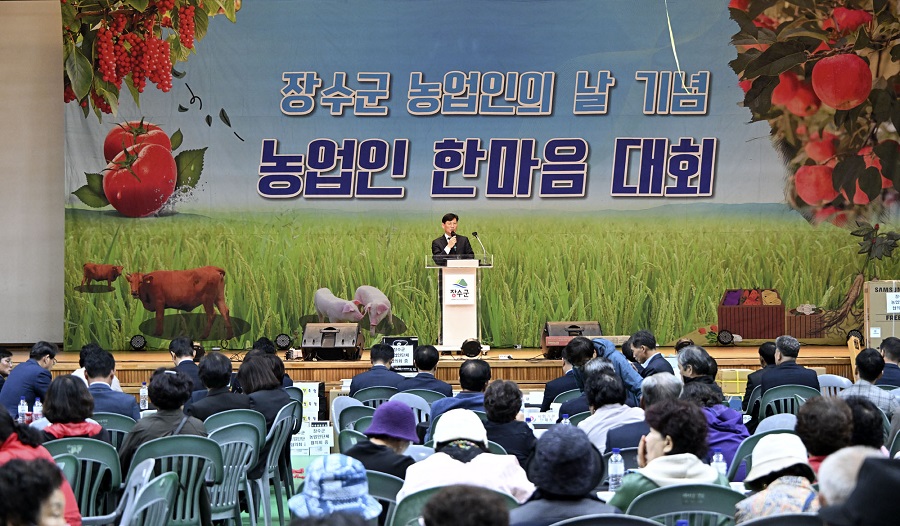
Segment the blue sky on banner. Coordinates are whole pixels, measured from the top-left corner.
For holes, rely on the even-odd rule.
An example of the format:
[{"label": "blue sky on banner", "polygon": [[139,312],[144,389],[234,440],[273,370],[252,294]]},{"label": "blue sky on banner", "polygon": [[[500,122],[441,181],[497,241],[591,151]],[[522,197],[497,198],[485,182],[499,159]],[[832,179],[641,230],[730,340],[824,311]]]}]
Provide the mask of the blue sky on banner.
[{"label": "blue sky on banner", "polygon": [[[235,25],[220,17],[211,21],[209,31],[168,95],[147,88],[139,110],[126,95],[118,118],[84,119],[75,105],[67,105],[67,194],[84,184],[84,174],[102,168],[102,139],[115,122],[142,118],[161,125],[169,135],[180,128],[185,138],[182,150],[208,147],[200,186],[188,206],[245,209],[315,208],[392,210],[400,204],[409,211],[482,206],[543,210],[643,209],[670,204],[782,203],[785,171],[769,140],[768,123],[747,124],[750,113],[736,105],[743,95],[727,64],[736,54],[728,39],[736,30],[722,0],[671,1],[669,13],[681,68],[690,76],[708,71],[708,97],[686,97],[681,115],[670,114],[678,106],[653,92],[679,91],[675,65],[663,1],[531,1],[293,0],[244,3]],[[607,71],[616,83],[609,89],[605,114],[573,114],[580,71],[587,72],[586,87],[598,85],[598,71]],[[452,83],[474,88],[453,101],[426,97],[411,104],[408,95],[413,75],[452,93]],[[433,176],[436,144],[452,149],[447,139],[471,140],[465,157],[475,176],[465,177],[454,167],[463,156],[451,152],[440,156],[449,176]],[[286,98],[290,76],[312,80],[295,86],[316,88],[313,111],[307,113],[301,97]],[[322,99],[342,73],[355,100],[340,110],[341,98]],[[367,186],[360,174],[340,178],[329,156],[344,153],[333,162],[353,164],[357,172],[376,172]],[[377,75],[360,78],[359,73],[390,73],[388,94],[376,93],[386,83]],[[296,173],[265,180],[275,186],[259,185],[261,171],[267,175],[288,171]],[[479,103],[479,114],[467,115],[466,93]],[[369,95],[373,111],[388,115],[357,115]],[[364,195],[401,192],[404,198],[365,199]],[[301,192],[293,199],[269,199],[259,193],[270,195]],[[552,96],[539,88],[552,75]],[[585,103],[583,111],[602,111],[602,104]],[[223,107],[230,119],[230,128],[217,116]],[[691,101],[707,108],[691,114]],[[670,163],[681,145],[686,152]],[[410,114],[409,106],[420,108],[421,115]],[[699,196],[677,195],[678,188]],[[683,177],[666,176],[666,167]],[[289,168],[268,168],[286,161]],[[695,79],[702,92],[703,73]],[[642,160],[646,170],[642,183],[640,171]],[[520,89],[527,82],[537,90]]]}]

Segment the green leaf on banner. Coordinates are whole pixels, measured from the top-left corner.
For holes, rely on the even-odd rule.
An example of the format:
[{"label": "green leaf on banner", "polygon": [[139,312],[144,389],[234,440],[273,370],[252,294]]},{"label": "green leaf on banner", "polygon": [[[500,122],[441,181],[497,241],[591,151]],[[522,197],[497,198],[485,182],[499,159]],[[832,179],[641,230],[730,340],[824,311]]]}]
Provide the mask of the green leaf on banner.
[{"label": "green leaf on banner", "polygon": [[857,33],[857,37],[852,50],[858,51],[869,47],[871,43],[871,40],[864,27],[861,27]]},{"label": "green leaf on banner", "polygon": [[187,112],[188,110],[188,108],[183,106],[184,105],[179,104],[178,109],[179,112]]},{"label": "green leaf on banner", "polygon": [[172,134],[170,138],[172,149],[173,151],[179,148],[183,141],[183,135],[180,129]]},{"label": "green leaf on banner", "polygon": [[875,146],[873,150],[880,162],[882,167],[881,174],[886,178],[893,182],[895,188],[900,188],[900,151],[898,151],[898,143],[894,141],[886,141]]},{"label": "green leaf on banner", "polygon": [[212,123],[212,119],[211,115],[207,115],[205,118],[205,121],[208,127],[211,127]]},{"label": "green leaf on banner", "polygon": [[884,89],[873,89],[869,95],[869,99],[872,103],[872,115],[878,124],[885,122],[891,119],[891,113],[893,97]]},{"label": "green leaf on banner", "polygon": [[98,173],[87,173],[86,171],[85,175],[87,180],[87,185],[90,190],[95,193],[100,195],[104,195],[103,186],[102,188],[103,175]]},{"label": "green leaf on banner", "polygon": [[103,79],[96,76],[94,86],[95,91],[110,105],[113,116],[117,116],[119,102],[118,101],[118,95],[119,91],[114,84],[101,80]]},{"label": "green leaf on banner", "polygon": [[754,19],[760,14],[767,9],[773,6],[782,0],[757,0],[748,5],[748,13],[752,20]]},{"label": "green leaf on banner", "polygon": [[882,182],[881,175],[877,168],[873,167],[868,167],[863,170],[859,178],[859,187],[866,195],[870,200],[874,200],[881,194],[882,188]]},{"label": "green leaf on banner", "polygon": [[76,16],[76,9],[72,2],[61,3],[62,26],[69,29],[70,31],[77,32],[81,24],[80,20]]},{"label": "green leaf on banner", "polygon": [[771,100],[772,92],[778,84],[778,76],[762,76],[753,80],[752,86],[745,96],[744,101],[744,105],[756,115],[765,115],[771,110]]},{"label": "green leaf on banner", "polygon": [[140,93],[134,85],[131,73],[125,79],[124,83],[127,87],[132,96],[133,99],[137,107],[140,108]]},{"label": "green leaf on banner", "polygon": [[756,59],[748,65],[745,72],[747,78],[751,78],[763,75],[772,76],[776,76],[786,71],[799,64],[806,62],[808,58],[808,53],[804,44],[797,41],[790,41],[786,42],[777,42],[773,44]]},{"label": "green leaf on banner", "polygon": [[93,78],[93,69],[90,60],[87,59],[78,47],[72,46],[65,62],[65,69],[71,83],[74,92],[79,100],[87,96],[90,90]]},{"label": "green leaf on banner", "polygon": [[198,182],[202,172],[204,164],[204,157],[206,148],[195,150],[186,150],[178,154],[175,158],[178,176],[177,174],[176,188],[185,186],[193,188]]},{"label": "green leaf on banner", "polygon": [[219,117],[222,122],[226,124],[226,126],[231,127],[231,123],[229,118],[224,108],[221,108],[219,113]]},{"label": "green leaf on banner", "polygon": [[172,68],[172,74],[174,78],[180,78],[178,79],[185,77],[186,73],[178,70],[174,68]]},{"label": "green leaf on banner", "polygon": [[[195,42],[202,40],[205,36],[208,30],[210,17],[201,9],[195,9],[194,14],[194,21],[195,25],[194,32],[194,36]],[[196,42],[194,48],[196,50]]]},{"label": "green leaf on banner", "polygon": [[851,156],[837,163],[833,170],[832,174],[833,186],[835,190],[840,191],[842,190],[846,192],[848,200],[852,201],[856,191],[856,183],[862,173],[865,169],[865,162],[861,156]]},{"label": "green leaf on banner", "polygon": [[103,193],[98,193],[92,190],[87,184],[72,193],[77,197],[86,205],[93,208],[101,208],[110,204]]},{"label": "green leaf on banner", "polygon": [[124,0],[124,4],[132,7],[138,11],[143,13],[147,8],[149,4],[149,0]]}]

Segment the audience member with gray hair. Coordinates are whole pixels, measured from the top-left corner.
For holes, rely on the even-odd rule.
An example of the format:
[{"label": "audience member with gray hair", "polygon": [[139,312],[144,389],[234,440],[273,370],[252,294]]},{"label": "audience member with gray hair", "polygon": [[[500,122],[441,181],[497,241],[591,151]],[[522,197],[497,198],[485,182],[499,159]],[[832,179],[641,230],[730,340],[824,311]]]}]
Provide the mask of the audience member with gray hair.
[{"label": "audience member with gray hair", "polygon": [[795,337],[785,335],[777,338],[775,342],[775,359],[776,367],[766,372],[761,381],[761,394],[774,387],[785,385],[803,385],[818,390],[820,389],[817,373],[813,370],[803,367],[796,362],[800,351],[800,343]]},{"label": "audience member with gray hair", "polygon": [[821,463],[830,455],[838,450],[851,445],[852,431],[852,411],[845,401],[837,397],[827,397],[819,396],[811,398],[801,406],[798,412],[795,433],[800,437],[808,452],[810,465],[817,473]]},{"label": "audience member with gray hair", "polygon": [[677,354],[677,362],[684,383],[687,384],[695,381],[713,385],[715,385],[715,378],[717,371],[717,364],[705,349],[696,345],[691,345],[682,348]]},{"label": "audience member with gray hair", "polygon": [[[676,400],[681,396],[683,385],[679,378],[669,373],[658,373],[643,379],[642,388],[641,408],[645,410],[655,404],[667,400]],[[647,435],[650,430],[645,420],[615,427],[609,430],[607,434],[607,448],[634,448],[638,447],[641,437]]]},{"label": "audience member with gray hair", "polygon": [[818,475],[819,493],[818,498],[821,506],[839,505],[845,502],[856,486],[860,469],[866,458],[884,456],[876,449],[863,446],[851,446],[839,450],[828,457],[820,465]]},{"label": "audience member with gray hair", "polygon": [[592,444],[603,454],[606,450],[606,438],[608,430],[624,424],[644,421],[644,413],[642,409],[625,405],[626,397],[625,387],[621,378],[612,371],[604,369],[596,372],[587,374],[585,380],[585,393],[592,415],[579,423],[578,427],[586,432]]},{"label": "audience member with gray hair", "polygon": [[[581,396],[562,403],[559,409],[557,423],[561,421],[563,415],[573,416],[577,414],[591,411],[586,396],[582,391]],[[603,370],[607,370],[614,373],[615,369],[611,361],[605,358],[593,358],[583,365],[582,373],[585,377],[598,371]]]}]

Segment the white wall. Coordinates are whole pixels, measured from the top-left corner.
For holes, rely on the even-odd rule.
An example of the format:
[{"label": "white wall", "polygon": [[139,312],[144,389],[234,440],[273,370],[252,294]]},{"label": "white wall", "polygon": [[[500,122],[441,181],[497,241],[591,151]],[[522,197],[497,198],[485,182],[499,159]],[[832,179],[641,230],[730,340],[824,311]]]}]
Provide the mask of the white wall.
[{"label": "white wall", "polygon": [[28,343],[40,340],[59,342],[63,339],[64,253],[64,119],[60,1],[56,0],[0,1],[0,49],[4,50],[0,64],[0,213],[0,343]]}]

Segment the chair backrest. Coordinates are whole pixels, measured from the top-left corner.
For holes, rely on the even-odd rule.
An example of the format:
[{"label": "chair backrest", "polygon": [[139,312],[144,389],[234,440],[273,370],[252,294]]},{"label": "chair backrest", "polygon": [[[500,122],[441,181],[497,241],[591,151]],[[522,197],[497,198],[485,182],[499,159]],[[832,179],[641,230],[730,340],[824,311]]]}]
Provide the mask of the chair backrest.
[{"label": "chair backrest", "polygon": [[372,408],[376,408],[383,403],[389,400],[392,396],[398,392],[395,387],[383,386],[378,386],[361,389],[351,396],[364,404]]},{"label": "chair backrest", "polygon": [[550,526],[612,526],[659,526],[658,522],[640,517],[636,517],[620,514],[594,514],[592,515],[586,515],[564,520],[551,524]]},{"label": "chair backrest", "polygon": [[561,403],[580,397],[582,393],[579,389],[573,389],[571,390],[565,391],[559,394],[553,399],[552,403]]},{"label": "chair backrest", "polygon": [[131,431],[136,423],[136,421],[130,417],[116,413],[110,413],[98,412],[93,414],[92,418],[99,424],[109,432],[112,444],[117,450],[123,440],[126,434]]},{"label": "chair backrest", "polygon": [[793,430],[774,429],[769,431],[761,432],[757,431],[755,434],[750,436],[743,440],[736,451],[728,470],[727,477],[729,481],[734,481],[735,478],[742,463],[746,462],[746,470],[748,473],[751,468],[752,450],[762,437],[770,434],[783,433],[794,434]]},{"label": "chair backrest", "polygon": [[256,442],[257,436],[257,430],[254,425],[243,423],[237,423],[217,429],[209,434],[209,438],[218,444],[222,452],[224,475],[222,483],[214,485],[208,488],[210,508],[214,520],[220,518],[230,518],[235,507],[238,503],[239,490],[242,486],[242,481],[246,480],[246,473],[257,462],[259,448]]},{"label": "chair backrest", "polygon": [[488,449],[490,453],[497,454],[506,455],[508,454],[504,447],[498,443],[488,440]]},{"label": "chair backrest", "polygon": [[330,418],[335,429],[335,434],[339,433],[342,428],[339,423],[340,421],[340,416],[344,409],[348,407],[365,405],[357,399],[347,396],[337,396],[332,402]]},{"label": "chair backrest", "polygon": [[887,391],[893,391],[897,389],[900,389],[900,387],[894,385],[890,385],[882,384],[876,386],[880,388]]},{"label": "chair backrest", "polygon": [[840,375],[828,374],[823,374],[818,376],[818,380],[820,387],[820,391],[823,396],[836,396],[843,390],[849,387],[853,384],[850,380]]},{"label": "chair backrest", "polygon": [[351,429],[345,429],[340,431],[338,438],[338,445],[340,453],[344,453],[347,451],[359,442],[367,439],[367,437],[361,432]]},{"label": "chair backrest", "polygon": [[399,392],[391,397],[391,401],[399,401],[407,405],[412,408],[416,416],[418,422],[425,422],[429,420],[431,412],[431,408],[430,403],[420,396],[406,392]]},{"label": "chair backrest", "polygon": [[293,421],[294,406],[298,403],[292,400],[279,411],[266,437],[265,445],[269,446],[266,461],[267,470],[271,473],[277,472],[279,459],[286,444],[290,439]]},{"label": "chair backrest", "polygon": [[628,508],[626,514],[662,521],[666,524],[674,524],[678,520],[688,520],[692,524],[701,524],[708,520],[713,524],[725,522],[734,517],[736,504],[745,498],[743,494],[726,487],[706,484],[685,484],[658,488],[639,495]]},{"label": "chair backrest", "polygon": [[339,417],[339,429],[344,429],[353,428],[353,423],[365,416],[373,416],[375,410],[373,407],[365,406],[352,406],[350,407],[346,407],[341,413]]},{"label": "chair backrest", "polygon": [[570,425],[576,426],[582,421],[592,415],[589,410],[584,412],[578,413],[569,417]]},{"label": "chair backrest", "polygon": [[796,415],[788,413],[783,413],[770,416],[761,421],[754,432],[754,434],[758,434],[770,431],[780,431],[793,433],[796,426],[797,419]]},{"label": "chair backrest", "polygon": [[369,427],[372,424],[373,418],[372,416],[364,416],[356,420],[353,424],[353,429],[362,433],[364,433]]},{"label": "chair backrest", "polygon": [[267,432],[265,417],[262,413],[249,409],[234,409],[210,415],[204,422],[204,426],[209,434],[220,428],[239,423],[245,423],[253,425],[257,430],[258,436],[257,449],[264,443]]},{"label": "chair backrest", "polygon": [[434,448],[425,446],[426,445],[411,444],[405,452],[405,455],[411,457],[417,462],[425,459],[434,454]]},{"label": "chair backrest", "polygon": [[750,526],[781,526],[785,525],[796,526],[823,526],[824,523],[818,515],[812,514],[806,514],[793,513],[789,514],[781,514],[758,518],[743,522],[740,524]]},{"label": "chair backrest", "polygon": [[284,388],[292,400],[299,402],[295,407],[293,417],[294,420],[291,434],[293,435],[299,432],[302,424],[303,416],[302,412],[303,404],[303,391],[299,388],[294,386],[290,386]]},{"label": "chair backrest", "polygon": [[769,413],[773,414],[788,413],[796,415],[801,405],[806,399],[817,396],[822,396],[819,391],[811,387],[799,385],[783,385],[768,389],[761,397],[758,419],[763,420]]},{"label": "chair backrest", "polygon": [[436,391],[425,389],[411,389],[413,390],[402,391],[405,393],[412,394],[420,397],[426,400],[430,406],[435,401],[446,397],[446,395]]},{"label": "chair backrest", "polygon": [[376,471],[366,470],[369,494],[381,502],[383,506],[387,502],[386,524],[389,524],[390,519],[396,507],[397,499],[397,494],[403,485],[404,481],[396,476]]},{"label": "chair backrest", "polygon": [[80,467],[78,459],[73,455],[69,454],[61,454],[53,457],[57,465],[70,486],[74,488],[78,480],[79,470]]},{"label": "chair backrest", "polygon": [[135,504],[138,493],[148,484],[154,473],[155,463],[155,459],[146,459],[133,467],[130,472],[125,482],[118,506],[113,516],[120,518],[131,512]]},{"label": "chair backrest", "polygon": [[900,432],[898,432],[893,438],[892,442],[889,445],[890,454],[889,457],[894,458],[897,453],[900,452]]},{"label": "chair backrest", "polygon": [[[623,458],[625,470],[631,470],[639,468],[637,457],[638,447],[631,448],[620,448],[620,454]],[[608,471],[609,459],[612,454],[612,450],[607,450],[602,456],[603,475],[600,482],[600,485],[607,484],[609,475]]]},{"label": "chair backrest", "polygon": [[754,411],[757,411],[756,406],[759,402],[762,393],[761,389],[761,385],[757,385],[751,392],[750,397],[749,395],[747,406],[744,414],[748,414],[751,415],[755,414]]},{"label": "chair backrest", "polygon": [[179,486],[179,478],[177,474],[172,472],[167,472],[149,481],[137,494],[134,505],[121,519],[120,526],[166,526],[169,522],[171,504],[175,499]]},{"label": "chair backrest", "polygon": [[[387,526],[415,526],[419,524],[418,520],[421,515],[424,506],[432,496],[444,488],[431,488],[412,493],[406,496],[398,502],[394,510],[394,514],[387,523]],[[508,509],[513,509],[518,507],[518,503],[511,495],[486,488],[482,488],[484,492],[492,492],[503,497]]]},{"label": "chair backrest", "polygon": [[89,517],[103,515],[104,511],[102,507],[105,494],[111,491],[117,491],[121,485],[122,477],[118,454],[115,448],[109,444],[99,440],[87,438],[65,438],[47,442],[42,445],[54,456],[68,454],[75,456],[79,460],[78,479],[72,488],[78,502],[82,517]]},{"label": "chair backrest", "polygon": [[178,476],[178,484],[181,489],[172,504],[169,525],[176,526],[200,523],[200,512],[199,499],[201,491],[206,491],[206,480],[218,485],[224,478],[222,450],[216,442],[206,437],[187,435],[176,435],[151,440],[139,446],[134,455],[132,465],[147,459],[155,459],[155,473],[175,472]]},{"label": "chair backrest", "polygon": [[878,406],[879,413],[882,415],[883,433],[884,444],[887,444],[890,436],[891,426],[891,421],[888,417],[886,413]]}]

